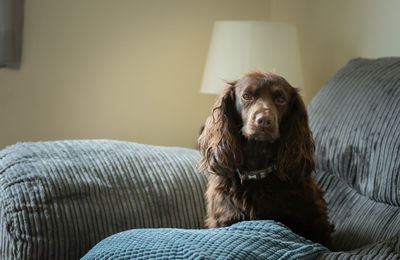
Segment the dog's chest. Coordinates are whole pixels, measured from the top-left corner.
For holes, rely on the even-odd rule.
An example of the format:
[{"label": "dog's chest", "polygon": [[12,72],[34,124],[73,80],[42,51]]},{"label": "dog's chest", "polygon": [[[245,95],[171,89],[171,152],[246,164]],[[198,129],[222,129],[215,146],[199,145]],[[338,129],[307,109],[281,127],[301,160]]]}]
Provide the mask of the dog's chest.
[{"label": "dog's chest", "polygon": [[288,183],[285,183],[273,178],[260,181],[250,181],[243,184],[244,193],[242,198],[246,213],[250,219],[270,219],[280,215],[285,215],[302,204],[301,198],[298,195],[298,189],[294,186]]}]

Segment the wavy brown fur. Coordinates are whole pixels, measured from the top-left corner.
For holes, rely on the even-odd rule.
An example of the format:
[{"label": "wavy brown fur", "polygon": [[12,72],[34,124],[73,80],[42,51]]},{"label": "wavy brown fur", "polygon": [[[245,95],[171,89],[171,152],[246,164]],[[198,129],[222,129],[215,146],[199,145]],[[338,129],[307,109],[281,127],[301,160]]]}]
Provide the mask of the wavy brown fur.
[{"label": "wavy brown fur", "polygon": [[[202,158],[198,170],[210,173],[208,189],[206,193],[208,204],[206,226],[210,228],[228,226],[236,222],[247,220],[270,219],[281,222],[290,228],[296,233],[331,248],[330,235],[334,227],[328,222],[326,204],[323,198],[323,192],[318,188],[312,175],[315,167],[314,156],[314,145],[311,132],[308,126],[308,119],[305,106],[297,90],[291,86],[281,77],[271,73],[252,72],[229,84],[217,101],[207,121],[203,132],[199,139],[199,145]],[[256,170],[265,168],[275,163],[277,170],[265,179],[247,181],[241,183],[236,170]]]}]

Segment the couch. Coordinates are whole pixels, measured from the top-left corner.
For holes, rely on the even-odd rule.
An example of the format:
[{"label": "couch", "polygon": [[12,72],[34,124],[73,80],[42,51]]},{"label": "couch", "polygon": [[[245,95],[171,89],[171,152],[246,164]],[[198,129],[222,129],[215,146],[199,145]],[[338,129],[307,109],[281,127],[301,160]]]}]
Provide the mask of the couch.
[{"label": "couch", "polygon": [[[197,150],[174,147],[164,147],[110,140],[70,140],[63,141],[17,143],[0,151],[0,259],[78,259],[83,256],[102,239],[122,231],[141,228],[169,228],[202,229],[205,217],[205,200],[204,195],[208,177],[196,171],[200,156]],[[326,192],[330,220],[335,224],[334,243],[335,251],[320,254],[319,259],[400,259],[400,58],[383,58],[372,60],[359,58],[350,61],[329,80],[308,107],[310,123],[315,138],[317,168],[315,175],[318,182]]]}]

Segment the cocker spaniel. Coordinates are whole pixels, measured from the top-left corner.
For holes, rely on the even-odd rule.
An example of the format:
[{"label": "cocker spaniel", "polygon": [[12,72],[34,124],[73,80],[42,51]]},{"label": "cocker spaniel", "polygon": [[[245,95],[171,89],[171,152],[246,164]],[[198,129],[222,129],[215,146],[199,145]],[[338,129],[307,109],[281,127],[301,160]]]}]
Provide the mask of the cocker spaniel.
[{"label": "cocker spaniel", "polygon": [[199,145],[202,158],[198,169],[210,174],[208,188],[206,194],[208,204],[206,224],[207,228],[224,227],[240,221],[269,219],[281,222],[297,234],[331,248],[331,234],[334,228],[328,221],[326,204],[323,198],[323,192],[318,187],[312,174],[315,168],[314,155],[314,144],[308,124],[308,118],[305,106],[297,90],[282,77],[272,73],[251,72],[232,82],[227,87],[217,101],[199,139]]}]

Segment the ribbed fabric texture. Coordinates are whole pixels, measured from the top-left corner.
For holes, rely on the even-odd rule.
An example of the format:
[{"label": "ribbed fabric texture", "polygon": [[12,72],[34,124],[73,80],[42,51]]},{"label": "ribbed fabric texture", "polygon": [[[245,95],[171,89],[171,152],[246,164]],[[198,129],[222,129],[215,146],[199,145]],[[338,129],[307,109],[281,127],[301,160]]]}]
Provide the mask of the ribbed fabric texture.
[{"label": "ribbed fabric texture", "polygon": [[82,260],[94,260],[129,259],[146,260],[150,259],[154,260],[201,259],[222,259],[263,260],[267,259],[271,260],[284,259],[315,259],[319,254],[329,251],[321,245],[312,242],[295,234],[282,224],[271,221],[244,221],[225,228],[196,230],[172,229],[140,229],[132,230],[120,233],[107,238],[95,246]]},{"label": "ribbed fabric texture", "polygon": [[348,251],[344,252],[342,251],[336,252],[324,253],[316,259],[333,260],[339,259],[342,260],[400,260],[400,236],[398,235],[386,240],[367,245],[363,247]]},{"label": "ribbed fabric texture", "polygon": [[[332,253],[328,259],[359,259],[360,255],[365,254],[365,259],[399,259],[400,205],[400,58],[382,58],[377,60],[359,59],[352,60],[332,77],[310,104],[308,108],[310,123],[314,136],[316,147],[317,170],[316,175],[321,187],[327,191],[325,198],[328,204],[330,220],[337,226],[333,237],[335,246],[340,250],[351,250],[355,249],[359,257],[355,257],[352,253]],[[356,249],[365,246],[365,250]],[[381,242],[387,239],[392,242]]]},{"label": "ribbed fabric texture", "polygon": [[161,147],[124,142],[101,140],[90,141],[67,141],[28,143],[22,143],[8,147],[0,152],[0,259],[78,259],[103,238],[121,231],[134,228],[166,227],[187,228],[203,228],[205,209],[204,195],[207,179],[195,169],[200,157],[198,152],[190,149]]}]

